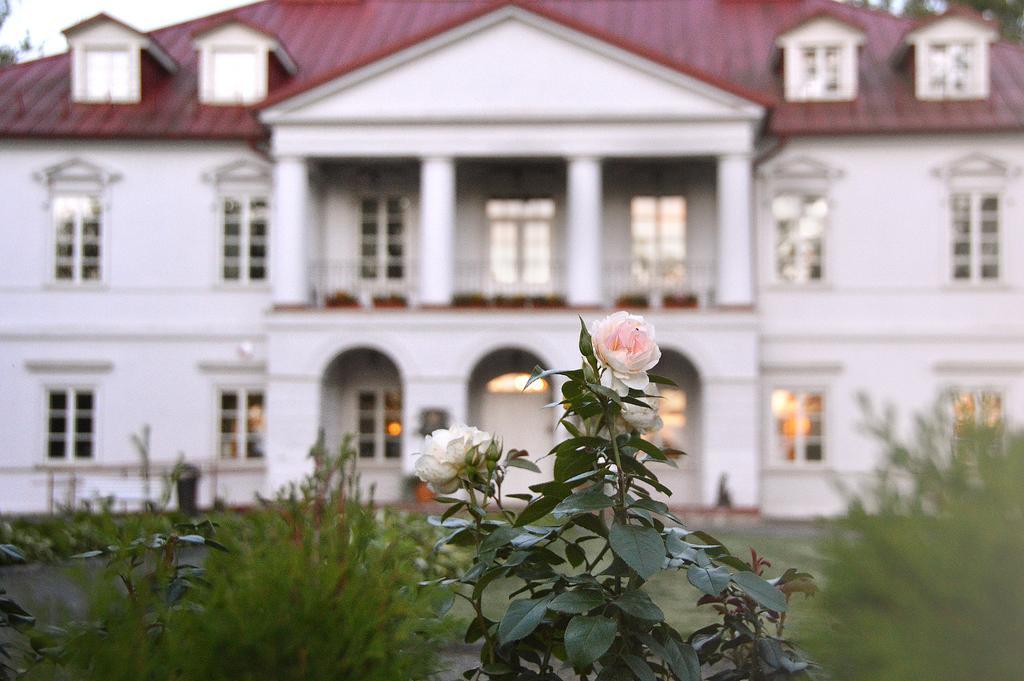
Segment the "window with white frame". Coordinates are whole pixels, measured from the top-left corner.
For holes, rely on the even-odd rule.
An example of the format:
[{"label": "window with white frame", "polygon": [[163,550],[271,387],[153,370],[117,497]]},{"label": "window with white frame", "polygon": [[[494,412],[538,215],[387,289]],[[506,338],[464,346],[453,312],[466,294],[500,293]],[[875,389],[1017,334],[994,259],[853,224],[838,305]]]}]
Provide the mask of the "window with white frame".
[{"label": "window with white frame", "polygon": [[55,235],[53,276],[56,281],[75,283],[102,281],[102,207],[99,195],[58,195],[52,201]]},{"label": "window with white frame", "polygon": [[790,283],[803,283],[820,281],[823,277],[825,233],[829,210],[828,201],[820,195],[788,192],[777,195],[772,201],[771,208],[775,225],[775,276],[780,281]]},{"label": "window with white frame", "polygon": [[406,274],[405,259],[405,240],[408,199],[397,196],[365,197],[360,201],[360,240],[359,247],[360,259],[359,266],[360,278],[366,281],[396,281],[404,279]]},{"label": "window with white frame", "polygon": [[357,394],[358,454],[361,459],[370,459],[380,461],[394,461],[401,458],[402,412],[402,397],[400,389],[360,389]]},{"label": "window with white frame", "polygon": [[264,393],[261,389],[232,388],[220,390],[218,396],[218,422],[219,458],[226,460],[259,459],[264,457],[265,409]]},{"label": "window with white frame", "polygon": [[49,461],[76,461],[93,459],[95,452],[95,395],[92,389],[80,388],[50,388],[46,393],[47,428],[46,456]]},{"label": "window with white frame", "polygon": [[221,273],[225,282],[261,282],[267,280],[268,264],[268,223],[269,213],[267,197],[259,195],[235,195],[221,197],[222,254]]},{"label": "window with white frame", "polygon": [[772,392],[770,401],[775,462],[784,463],[821,463],[825,458],[824,427],[824,392],[817,390],[779,389]]},{"label": "window with white frame", "polygon": [[91,48],[84,48],[83,56],[84,62],[84,99],[93,102],[130,102],[137,100],[137,78],[133,68],[133,50],[127,47],[121,48]]},{"label": "window with white frame", "polygon": [[209,77],[211,81],[209,89],[209,100],[219,103],[235,103],[242,104],[255,102],[262,97],[264,88],[260,87],[260,79],[264,71],[259,66],[259,58],[266,55],[257,47],[212,47],[210,51],[210,60]]},{"label": "window with white frame", "polygon": [[976,45],[971,42],[948,42],[946,43],[929,43],[926,47],[926,65],[927,71],[925,75],[929,94],[935,97],[962,97],[975,95],[976,68]]},{"label": "window with white frame", "polygon": [[999,426],[1003,418],[1003,396],[1001,391],[990,389],[978,389],[968,390],[960,389],[953,392],[954,437],[961,437],[974,428],[991,428]]},{"label": "window with white frame", "polygon": [[798,89],[800,98],[806,100],[843,98],[845,94],[842,80],[843,76],[843,67],[842,60],[844,47],[837,45],[815,45],[801,47],[799,52],[800,56]]},{"label": "window with white frame", "polygon": [[635,196],[631,201],[632,276],[635,283],[647,286],[654,284],[664,285],[683,283],[686,254],[687,206],[684,196],[674,195],[670,196]]},{"label": "window with white frame", "polygon": [[959,282],[984,281],[998,281],[1000,277],[1000,197],[997,193],[957,191],[951,194],[950,203],[952,249],[951,274],[953,280]]},{"label": "window with white frame", "polygon": [[527,199],[490,199],[486,205],[486,213],[490,226],[490,272],[492,281],[497,284],[510,285],[546,286],[552,281],[551,233],[555,210],[554,200],[546,198]]}]

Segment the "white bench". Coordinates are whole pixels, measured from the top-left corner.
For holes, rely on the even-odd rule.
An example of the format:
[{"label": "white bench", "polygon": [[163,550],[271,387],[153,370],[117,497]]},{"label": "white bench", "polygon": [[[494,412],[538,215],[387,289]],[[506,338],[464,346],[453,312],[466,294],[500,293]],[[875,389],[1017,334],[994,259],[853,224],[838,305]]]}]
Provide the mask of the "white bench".
[{"label": "white bench", "polygon": [[[151,495],[146,494],[146,482],[139,476],[126,476],[89,474],[78,478],[76,496],[83,501],[89,500],[96,501],[108,500],[116,507],[120,506],[121,510],[128,511],[131,505],[132,510],[144,508],[146,503],[151,500]],[[151,493],[153,484],[151,479],[149,487]]]}]

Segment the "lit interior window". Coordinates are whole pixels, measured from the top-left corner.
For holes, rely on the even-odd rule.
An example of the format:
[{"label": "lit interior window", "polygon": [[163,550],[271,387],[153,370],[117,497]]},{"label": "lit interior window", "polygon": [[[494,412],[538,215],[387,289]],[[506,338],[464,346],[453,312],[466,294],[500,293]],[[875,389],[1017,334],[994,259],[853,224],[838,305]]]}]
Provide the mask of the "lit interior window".
[{"label": "lit interior window", "polygon": [[504,374],[491,379],[486,385],[487,392],[492,393],[543,393],[548,391],[549,385],[545,379],[540,379],[527,386],[531,374],[518,372]]},{"label": "lit interior window", "polygon": [[221,102],[237,102],[242,103],[255,101],[258,97],[257,84],[258,71],[256,50],[249,48],[217,48],[212,53],[212,78],[213,82],[212,93],[214,100]]},{"label": "lit interior window", "polygon": [[664,448],[682,451],[687,451],[689,445],[686,440],[687,413],[688,399],[687,394],[679,388],[661,387],[660,392],[661,398],[656,401],[659,414],[662,420],[663,426],[654,439],[657,444]]},{"label": "lit interior window", "polygon": [[999,392],[982,390],[983,391],[967,391],[956,394],[953,403],[955,426],[955,435],[960,436],[971,427],[996,427],[1001,423],[1003,416],[1002,396]]},{"label": "lit interior window", "polygon": [[124,101],[132,99],[130,56],[129,49],[86,49],[85,54],[85,97],[91,101]]},{"label": "lit interior window", "polygon": [[774,390],[771,397],[771,409],[775,424],[775,437],[778,449],[778,459],[789,462],[805,461],[810,462],[821,462],[824,457],[824,445],[822,429],[824,400],[821,393],[811,392],[798,392],[782,389]]}]

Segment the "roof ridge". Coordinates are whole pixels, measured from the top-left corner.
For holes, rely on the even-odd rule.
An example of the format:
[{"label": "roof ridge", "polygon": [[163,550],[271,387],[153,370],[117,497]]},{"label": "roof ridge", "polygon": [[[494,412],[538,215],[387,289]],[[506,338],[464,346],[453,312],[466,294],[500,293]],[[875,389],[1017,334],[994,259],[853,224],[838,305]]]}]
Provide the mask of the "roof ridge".
[{"label": "roof ridge", "polygon": [[180,28],[194,23],[205,22],[215,19],[219,19],[230,16],[239,11],[252,8],[259,5],[277,5],[277,0],[253,0],[232,8],[190,19],[177,22],[146,31],[146,35]]}]

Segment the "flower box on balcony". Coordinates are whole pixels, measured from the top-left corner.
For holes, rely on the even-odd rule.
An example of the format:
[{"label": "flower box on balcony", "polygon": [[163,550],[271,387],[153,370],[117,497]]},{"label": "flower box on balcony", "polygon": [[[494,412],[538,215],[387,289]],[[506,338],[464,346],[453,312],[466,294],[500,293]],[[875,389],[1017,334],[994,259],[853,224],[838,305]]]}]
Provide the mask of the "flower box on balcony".
[{"label": "flower box on balcony", "polygon": [[699,307],[699,300],[696,294],[690,293],[686,294],[667,296],[663,299],[663,305],[665,308],[686,309],[693,309]]},{"label": "flower box on balcony", "polygon": [[647,308],[649,305],[649,299],[647,294],[625,294],[621,295],[616,299],[615,306],[621,309],[628,309]]},{"label": "flower box on balcony", "polygon": [[336,291],[327,295],[324,300],[324,306],[328,308],[346,308],[359,307],[360,303],[358,299],[349,293],[342,291]]},{"label": "flower box on balcony", "polygon": [[561,295],[551,294],[549,295],[534,296],[529,299],[530,306],[536,308],[562,308],[566,307],[566,298]]},{"label": "flower box on balcony", "polygon": [[488,307],[489,302],[483,294],[477,293],[469,293],[467,294],[457,294],[453,296],[452,303],[453,307],[476,308],[481,308]]},{"label": "flower box on balcony", "polygon": [[373,297],[372,301],[375,308],[404,308],[408,306],[408,301],[404,296],[393,294],[391,295],[378,295]]},{"label": "flower box on balcony", "polygon": [[523,308],[527,306],[528,299],[525,295],[500,295],[493,298],[493,306],[500,308]]}]

